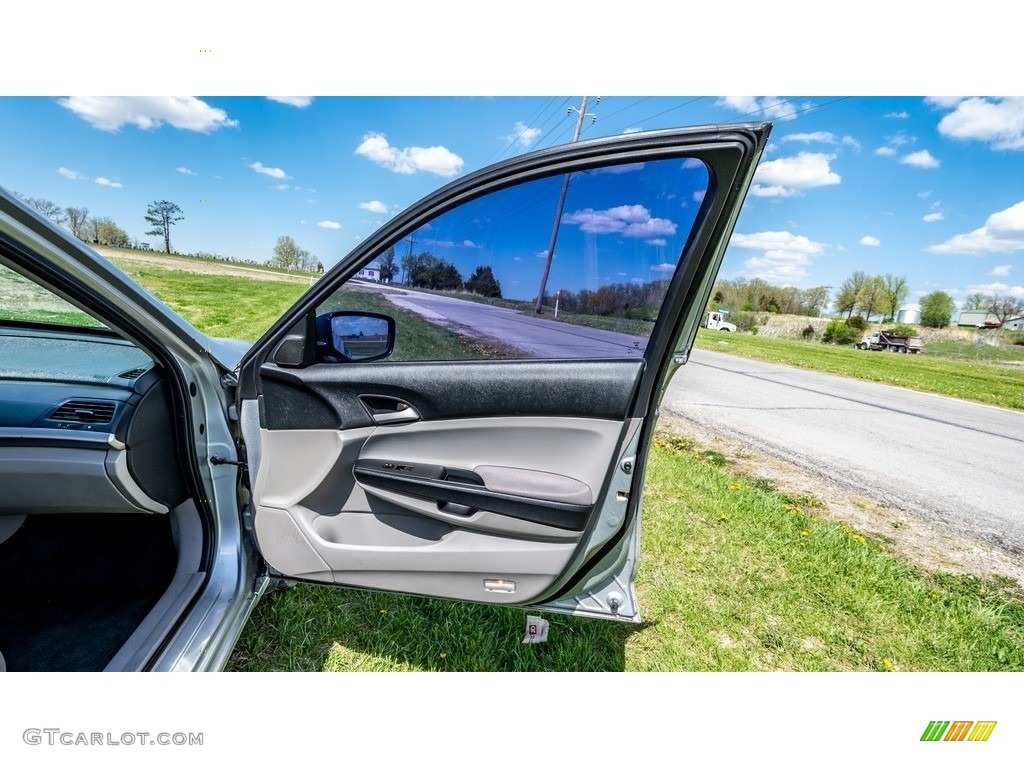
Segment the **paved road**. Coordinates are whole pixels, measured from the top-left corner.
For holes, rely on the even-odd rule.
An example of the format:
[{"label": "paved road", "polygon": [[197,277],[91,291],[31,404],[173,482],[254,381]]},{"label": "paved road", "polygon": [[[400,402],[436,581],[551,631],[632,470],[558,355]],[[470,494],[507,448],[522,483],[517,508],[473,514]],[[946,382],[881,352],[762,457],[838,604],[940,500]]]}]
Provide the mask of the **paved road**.
[{"label": "paved road", "polygon": [[437,295],[409,291],[402,293],[387,293],[387,298],[394,303],[430,319],[444,319],[519,348],[529,357],[558,358],[642,356],[646,346],[646,339],[625,334],[577,326],[525,314],[509,309]]},{"label": "paved road", "polygon": [[[1024,413],[991,407],[696,349],[670,386],[663,407],[722,434],[799,465],[831,481],[886,503],[986,540],[1019,555],[1024,553]],[[441,296],[409,292],[388,296],[391,300],[428,317],[448,319],[539,357],[567,357],[642,354],[645,339],[554,322],[508,310]]]},{"label": "paved road", "polygon": [[1024,413],[778,365],[697,349],[670,387],[662,407],[883,502],[981,538],[1017,554],[1024,554]]}]

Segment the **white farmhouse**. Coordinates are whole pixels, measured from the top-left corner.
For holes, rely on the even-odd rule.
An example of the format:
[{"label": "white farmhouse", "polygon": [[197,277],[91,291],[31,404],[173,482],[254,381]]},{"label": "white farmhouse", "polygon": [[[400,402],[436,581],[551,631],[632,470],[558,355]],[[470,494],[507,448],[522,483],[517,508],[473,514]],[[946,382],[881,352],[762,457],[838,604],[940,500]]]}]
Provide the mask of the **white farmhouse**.
[{"label": "white farmhouse", "polygon": [[356,276],[358,278],[378,282],[380,281],[381,265],[377,262],[372,262],[361,269],[360,269]]}]

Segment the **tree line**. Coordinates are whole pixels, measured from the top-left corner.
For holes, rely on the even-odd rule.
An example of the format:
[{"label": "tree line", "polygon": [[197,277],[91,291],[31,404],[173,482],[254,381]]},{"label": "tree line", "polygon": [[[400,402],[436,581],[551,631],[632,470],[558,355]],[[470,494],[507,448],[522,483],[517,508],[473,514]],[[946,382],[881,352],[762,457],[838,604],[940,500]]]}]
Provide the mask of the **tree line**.
[{"label": "tree line", "polygon": [[[502,298],[501,287],[490,266],[478,266],[470,277],[464,280],[461,274],[455,265],[428,252],[410,253],[401,259],[402,283],[412,287],[452,291],[465,290],[485,297]],[[391,282],[398,273],[398,266],[396,262],[394,248],[389,248],[381,258],[381,282]]]},{"label": "tree line", "polygon": [[[722,280],[715,284],[709,309],[726,309],[732,312],[763,312],[818,317],[827,311],[831,298],[834,315],[848,321],[860,317],[867,323],[876,321],[884,323],[896,321],[899,309],[909,298],[911,291],[906,276],[892,274],[872,275],[862,271],[855,271],[840,284],[833,299],[830,286],[818,286],[806,289],[774,286],[759,278]],[[1007,294],[990,294],[976,293],[966,297],[963,310],[986,310],[1001,322],[1024,313],[1024,300]],[[945,291],[933,291],[919,299],[921,326],[940,328],[950,324],[956,311],[956,300]]]},{"label": "tree line", "polygon": [[[14,192],[18,198],[55,223],[66,228],[73,236],[86,243],[105,246],[140,249],[144,244],[132,237],[111,218],[104,216],[90,216],[88,208],[73,206],[63,207],[46,199],[27,196]],[[144,219],[152,227],[144,234],[160,236],[164,241],[164,248],[167,253],[171,253],[170,233],[171,227],[184,218],[180,207],[169,201],[156,201],[148,206]]]},{"label": "tree line", "polygon": [[[14,193],[24,202],[57,224],[66,228],[72,235],[86,243],[104,246],[140,249],[150,247],[129,235],[109,217],[91,216],[85,207],[62,207],[46,199],[30,197]],[[258,262],[247,260],[243,263],[268,263],[276,267],[313,272],[323,272],[324,268],[321,262],[307,250],[302,248],[289,236],[280,236],[275,244],[272,255],[268,261]],[[163,250],[168,254],[173,253],[171,238],[172,227],[184,219],[183,211],[177,204],[167,200],[158,200],[147,206],[144,220],[150,228],[144,234],[158,236],[163,242]],[[227,261],[236,261],[210,253],[198,252],[195,257]]]}]

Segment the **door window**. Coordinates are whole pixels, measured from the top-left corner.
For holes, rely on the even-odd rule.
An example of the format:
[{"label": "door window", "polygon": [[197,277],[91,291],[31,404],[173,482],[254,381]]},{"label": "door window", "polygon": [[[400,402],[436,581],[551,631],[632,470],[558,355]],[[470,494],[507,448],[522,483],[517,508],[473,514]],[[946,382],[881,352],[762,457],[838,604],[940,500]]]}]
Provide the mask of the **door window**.
[{"label": "door window", "polygon": [[462,204],[430,221],[362,264],[357,274],[317,307],[317,315],[336,310],[374,311],[395,316],[398,340],[391,360],[441,360],[505,358],[595,358],[642,357],[679,258],[689,237],[709,184],[708,168],[701,160],[676,158],[611,166],[547,177],[496,191]]}]

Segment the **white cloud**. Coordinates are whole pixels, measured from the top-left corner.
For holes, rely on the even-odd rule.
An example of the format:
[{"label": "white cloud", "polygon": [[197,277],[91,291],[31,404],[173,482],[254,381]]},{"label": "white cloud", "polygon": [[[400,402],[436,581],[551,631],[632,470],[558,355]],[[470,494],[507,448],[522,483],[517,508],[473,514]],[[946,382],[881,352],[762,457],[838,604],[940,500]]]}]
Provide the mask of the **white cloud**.
[{"label": "white cloud", "polygon": [[459,173],[464,163],[463,159],[443,146],[398,148],[390,146],[385,136],[379,133],[368,133],[354,152],[363,156],[391,171],[403,174],[412,174],[418,171],[426,171],[442,177],[452,177]]},{"label": "white cloud", "polygon": [[924,215],[921,219],[925,222],[931,223],[939,221],[944,218],[944,214],[940,212],[935,212]]},{"label": "white cloud", "polygon": [[769,251],[774,250],[782,250],[807,254],[816,254],[821,253],[825,246],[802,235],[794,235],[787,231],[765,231],[751,234],[734,233],[730,241],[730,245],[738,247]]},{"label": "white cloud", "polygon": [[986,142],[995,150],[1024,150],[1024,97],[994,98],[974,97],[953,102],[934,99],[928,100],[937,106],[955,109],[942,118],[938,126],[939,133],[947,137],[965,140],[976,140]]},{"label": "white cloud", "polygon": [[144,130],[158,129],[165,122],[176,128],[203,133],[207,133],[223,127],[238,127],[238,121],[230,119],[225,111],[211,106],[199,99],[192,97],[150,96],[136,97],[96,97],[75,96],[58,100],[58,104],[70,110],[99,130],[115,132],[125,125],[130,124]]},{"label": "white cloud", "polygon": [[538,140],[542,133],[541,129],[529,127],[521,121],[516,123],[511,134],[504,136],[505,140],[511,144],[517,144],[525,148],[532,146]]},{"label": "white cloud", "polygon": [[884,118],[891,119],[900,119],[904,120],[909,118],[909,113],[905,111],[899,112],[891,112],[884,115]]},{"label": "white cloud", "polygon": [[98,177],[95,179],[95,183],[104,186],[114,188],[121,188],[122,184],[116,181],[112,181],[104,177]]},{"label": "white cloud", "polygon": [[839,184],[842,178],[831,169],[829,163],[836,156],[827,154],[802,152],[795,156],[781,158],[763,163],[758,168],[755,174],[751,194],[764,197],[784,197],[802,194],[804,190],[822,186]]},{"label": "white cloud", "polygon": [[841,141],[843,145],[849,146],[855,150],[859,151],[861,148],[861,144],[858,140],[851,136],[844,136]]},{"label": "white cloud", "polygon": [[787,231],[767,231],[751,234],[734,233],[730,241],[731,246],[764,251],[761,256],[752,257],[744,261],[748,277],[761,277],[771,282],[788,284],[795,283],[807,275],[814,256],[821,253],[825,246],[802,235],[794,235]]},{"label": "white cloud", "polygon": [[623,205],[612,208],[598,211],[588,208],[563,215],[562,222],[579,225],[581,231],[594,234],[620,234],[627,237],[646,238],[676,234],[677,225],[668,219],[650,217],[649,211],[641,205]]},{"label": "white cloud", "polygon": [[993,268],[988,274],[989,276],[1000,277],[1008,277],[1012,269],[1012,265],[1001,265]]},{"label": "white cloud", "polygon": [[57,172],[66,178],[73,180],[78,180],[84,178],[84,175],[72,170],[62,166],[63,167],[58,168]]},{"label": "white cloud", "polygon": [[184,175],[194,176],[198,174],[187,167],[183,166],[178,166],[175,170],[180,173]]},{"label": "white cloud", "polygon": [[698,203],[703,201],[706,195],[706,190],[697,190],[692,193],[692,197],[693,201],[698,202]]},{"label": "white cloud", "polygon": [[308,107],[313,101],[315,97],[303,96],[268,96],[267,99],[284,104],[300,108]]},{"label": "white cloud", "polygon": [[994,283],[969,285],[967,291],[973,293],[993,294],[1008,295],[1012,297],[1024,299],[1024,286],[1013,286],[1000,282],[992,282]]},{"label": "white cloud", "polygon": [[644,242],[651,245],[658,246],[667,246],[667,241],[662,238],[654,238],[656,239],[645,240]]},{"label": "white cloud", "polygon": [[1016,251],[1024,249],[1024,200],[1008,208],[990,215],[983,226],[968,233],[959,234],[940,244],[930,246],[926,250],[933,253],[955,253],[975,255],[985,253],[1000,253]]},{"label": "white cloud", "polygon": [[898,149],[908,144],[912,144],[916,142],[916,138],[912,137],[907,137],[905,133],[901,131],[892,136],[888,137],[887,144],[875,150],[875,154],[879,156],[892,157],[898,155]]},{"label": "white cloud", "polygon": [[317,223],[317,226],[327,229],[336,230],[342,228],[342,225],[338,222],[330,220],[325,220]]},{"label": "white cloud", "polygon": [[594,169],[588,173],[602,175],[608,174],[613,175],[619,175],[642,170],[646,165],[642,162],[637,163],[630,163],[610,166]]},{"label": "white cloud", "polygon": [[668,263],[661,263],[651,267],[652,271],[660,273],[671,273],[675,271],[676,265]]},{"label": "white cloud", "polygon": [[[264,166],[261,162],[257,161],[248,165],[248,167],[260,174],[266,175],[272,178],[281,179],[290,179],[291,177],[287,175],[283,169],[275,167],[270,167]],[[278,189],[287,187],[287,185],[279,185]]]},{"label": "white cloud", "polygon": [[383,202],[376,200],[371,200],[371,201],[359,203],[358,207],[373,213],[382,214],[387,213],[387,207]]},{"label": "white cloud", "polygon": [[932,192],[931,190],[926,190],[928,191],[924,191],[917,193],[918,198],[926,199],[931,196]]},{"label": "white cloud", "polygon": [[880,245],[881,241],[877,238],[869,235],[865,235],[858,241],[861,245],[874,247]]},{"label": "white cloud", "polygon": [[640,132],[643,130],[641,127],[628,127],[622,131],[623,135],[627,135]]},{"label": "white cloud", "polygon": [[932,97],[926,97],[925,102],[932,105],[947,108],[952,108],[956,106],[966,98],[962,96],[934,96]]},{"label": "white cloud", "polygon": [[798,133],[792,134],[782,137],[782,142],[797,141],[807,143],[815,142],[833,144],[838,143],[834,133],[822,131],[806,133]]},{"label": "white cloud", "polygon": [[745,96],[731,96],[720,99],[716,104],[750,116],[756,115],[762,117],[783,120],[794,119],[799,111],[808,109],[814,105],[807,103],[800,105],[775,97],[764,97],[760,98]]},{"label": "white cloud", "polygon": [[291,185],[287,184],[277,184],[274,188],[280,191],[287,190],[291,188]]},{"label": "white cloud", "polygon": [[707,168],[704,162],[696,158],[687,158],[682,164],[682,169]]},{"label": "white cloud", "polygon": [[922,150],[905,155],[900,159],[900,163],[922,168],[934,169],[940,167],[940,161],[933,157],[928,150]]}]

